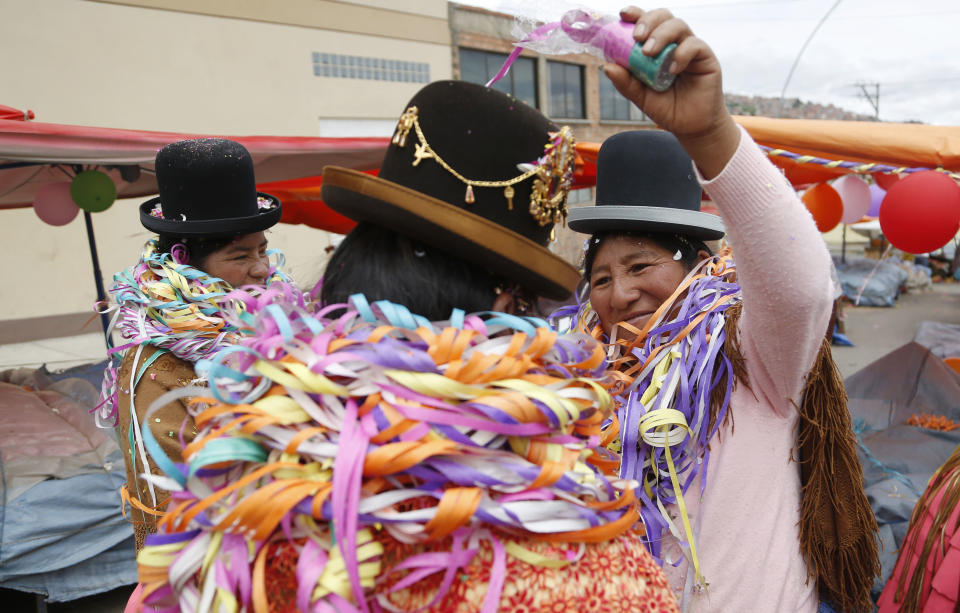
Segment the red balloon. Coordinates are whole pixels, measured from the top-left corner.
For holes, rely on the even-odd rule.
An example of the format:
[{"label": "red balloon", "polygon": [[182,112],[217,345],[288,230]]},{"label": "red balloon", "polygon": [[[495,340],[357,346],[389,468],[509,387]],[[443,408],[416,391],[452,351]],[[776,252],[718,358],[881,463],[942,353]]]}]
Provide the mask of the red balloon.
[{"label": "red balloon", "polygon": [[873,176],[876,183],[884,190],[888,190],[902,178],[900,174],[876,173]]},{"label": "red balloon", "polygon": [[828,232],[839,224],[843,215],[843,204],[841,196],[833,187],[825,183],[820,183],[808,189],[802,196],[802,201],[811,213],[820,233]]},{"label": "red balloon", "polygon": [[921,171],[913,174],[895,183],[888,191],[881,205],[879,218],[882,231],[891,244],[905,252],[919,254],[934,251],[944,246],[957,232],[960,227],[960,186],[946,174],[934,171]]}]

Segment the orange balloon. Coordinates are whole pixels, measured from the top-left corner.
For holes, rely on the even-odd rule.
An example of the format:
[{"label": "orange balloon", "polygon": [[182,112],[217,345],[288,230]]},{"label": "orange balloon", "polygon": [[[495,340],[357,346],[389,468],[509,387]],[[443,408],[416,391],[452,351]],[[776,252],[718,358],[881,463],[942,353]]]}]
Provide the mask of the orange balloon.
[{"label": "orange balloon", "polygon": [[813,216],[818,229],[821,233],[828,232],[840,223],[843,213],[843,205],[841,195],[832,187],[825,183],[820,183],[808,189],[802,196],[802,200]]}]

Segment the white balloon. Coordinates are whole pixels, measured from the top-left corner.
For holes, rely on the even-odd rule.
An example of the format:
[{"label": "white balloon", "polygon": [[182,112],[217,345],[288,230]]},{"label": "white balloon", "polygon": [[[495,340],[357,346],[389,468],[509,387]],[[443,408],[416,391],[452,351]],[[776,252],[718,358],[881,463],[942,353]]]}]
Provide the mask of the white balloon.
[{"label": "white balloon", "polygon": [[865,181],[854,175],[844,175],[835,181],[832,186],[840,194],[843,205],[843,214],[840,223],[847,224],[856,223],[862,219],[870,208],[871,200],[871,194],[869,186]]}]

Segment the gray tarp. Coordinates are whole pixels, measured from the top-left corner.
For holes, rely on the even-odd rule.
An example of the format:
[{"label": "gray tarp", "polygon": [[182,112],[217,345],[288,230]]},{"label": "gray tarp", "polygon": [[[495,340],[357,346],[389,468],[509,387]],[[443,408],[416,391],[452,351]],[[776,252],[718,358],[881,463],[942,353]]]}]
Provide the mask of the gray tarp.
[{"label": "gray tarp", "polygon": [[835,260],[837,272],[844,295],[857,305],[864,306],[893,306],[900,292],[900,288],[908,280],[908,273],[893,261],[848,257],[845,264]]},{"label": "gray tarp", "polygon": [[925,321],[920,323],[914,337],[914,341],[930,350],[933,354],[942,359],[950,357],[960,357],[960,325],[929,321]]},{"label": "gray tarp", "polygon": [[890,353],[845,380],[851,415],[862,442],[860,457],[864,467],[866,491],[881,528],[883,548],[881,553],[882,575],[875,588],[875,597],[891,573],[914,506],[932,474],[951,454],[960,443],[960,430],[941,432],[906,425],[907,418],[916,413],[944,415],[960,423],[960,376],[924,346],[914,341]]}]

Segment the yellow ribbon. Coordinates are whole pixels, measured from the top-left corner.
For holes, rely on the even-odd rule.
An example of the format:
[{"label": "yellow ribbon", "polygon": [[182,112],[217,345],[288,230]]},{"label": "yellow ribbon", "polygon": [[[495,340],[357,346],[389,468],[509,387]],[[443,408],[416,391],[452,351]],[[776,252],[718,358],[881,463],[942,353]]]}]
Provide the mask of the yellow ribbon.
[{"label": "yellow ribbon", "polygon": [[254,407],[267,413],[271,416],[277,418],[282,424],[287,425],[307,422],[312,418],[301,407],[296,401],[287,396],[275,396],[265,396],[253,403]]},{"label": "yellow ribbon", "polygon": [[222,543],[223,536],[222,532],[217,531],[212,533],[212,537],[210,543],[206,552],[200,569],[201,577],[205,577],[210,570],[210,566],[219,550]]},{"label": "yellow ribbon", "polygon": [[[661,404],[642,416],[638,423],[639,436],[648,444],[664,448],[669,475],[685,533],[690,549],[690,555],[698,584],[705,585],[705,581],[701,571],[696,549],[694,536],[679,480],[678,473],[672,457],[671,447],[674,442],[670,439],[676,435],[680,435],[679,443],[685,435],[694,436],[682,412]],[[642,395],[640,401],[645,408],[663,388],[671,364],[682,355],[675,349],[669,351],[654,368],[650,385]],[[655,479],[660,479],[656,464],[651,462],[650,467]],[[673,524],[658,498],[657,503],[665,519]],[[652,496],[652,484],[645,480],[644,488],[648,496]],[[649,434],[652,429],[654,436]]]},{"label": "yellow ribbon", "polygon": [[547,387],[536,385],[520,379],[509,379],[490,383],[492,386],[513,390],[521,393],[528,397],[543,403],[552,411],[557,418],[561,428],[565,427],[568,422],[577,420],[580,415],[580,408],[576,403],[555,393]]},{"label": "yellow ribbon", "polygon": [[157,567],[167,567],[172,563],[176,556],[184,547],[185,543],[172,543],[174,544],[145,546],[137,555],[137,561],[138,565]]},{"label": "yellow ribbon", "polygon": [[570,565],[572,562],[568,560],[551,558],[545,555],[530,550],[523,547],[512,541],[504,543],[505,552],[522,561],[535,566],[550,568],[561,568]]},{"label": "yellow ribbon", "polygon": [[225,611],[229,613],[234,613],[239,611],[239,603],[233,594],[223,588],[217,587],[216,594],[211,609],[211,610],[220,612]]},{"label": "yellow ribbon", "polygon": [[312,393],[345,396],[349,396],[349,389],[334,383],[322,375],[313,372],[303,364],[290,362],[269,362],[265,360],[259,360],[252,366],[256,371],[275,382],[285,387]]},{"label": "yellow ribbon", "polygon": [[[312,595],[313,603],[331,593],[335,593],[347,600],[353,601],[353,593],[339,547],[333,546],[329,553],[329,557]],[[374,541],[370,530],[364,529],[357,532],[357,559],[359,563],[359,574],[363,588],[370,588],[374,587],[376,577],[380,574],[381,565],[379,560],[369,561],[370,559],[383,554],[383,546],[378,542]]]}]

